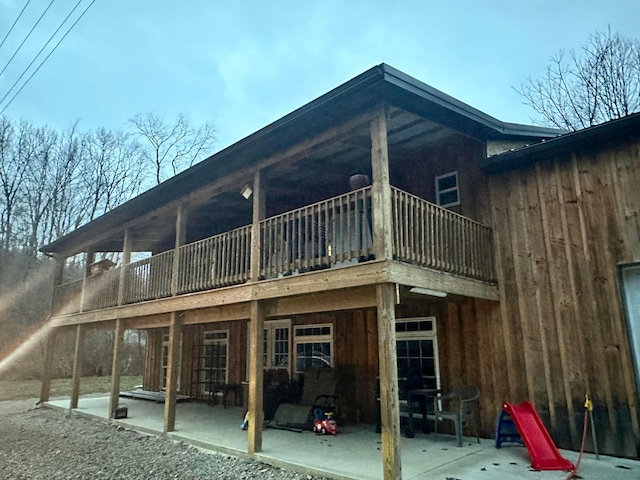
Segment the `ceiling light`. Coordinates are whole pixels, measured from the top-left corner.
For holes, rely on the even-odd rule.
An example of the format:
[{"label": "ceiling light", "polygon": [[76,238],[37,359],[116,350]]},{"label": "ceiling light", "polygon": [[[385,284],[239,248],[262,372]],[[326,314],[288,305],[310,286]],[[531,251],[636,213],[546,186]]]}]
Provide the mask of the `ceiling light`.
[{"label": "ceiling light", "polygon": [[435,290],[419,287],[413,287],[408,290],[412,293],[414,293],[431,296],[443,298],[447,296],[447,293],[445,292]]},{"label": "ceiling light", "polygon": [[242,189],[240,193],[245,199],[249,199],[251,196],[253,192],[251,187],[247,184]]}]

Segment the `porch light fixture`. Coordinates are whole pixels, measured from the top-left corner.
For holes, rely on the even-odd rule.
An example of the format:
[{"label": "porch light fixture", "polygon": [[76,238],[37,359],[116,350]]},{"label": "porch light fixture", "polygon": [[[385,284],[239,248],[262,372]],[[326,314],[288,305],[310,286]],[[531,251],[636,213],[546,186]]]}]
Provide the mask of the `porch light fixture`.
[{"label": "porch light fixture", "polygon": [[409,292],[414,293],[431,296],[443,298],[447,296],[447,293],[445,292],[419,287],[414,287],[410,288]]},{"label": "porch light fixture", "polygon": [[242,188],[241,192],[240,192],[243,197],[248,200],[251,196],[253,192],[251,187],[247,184]]}]

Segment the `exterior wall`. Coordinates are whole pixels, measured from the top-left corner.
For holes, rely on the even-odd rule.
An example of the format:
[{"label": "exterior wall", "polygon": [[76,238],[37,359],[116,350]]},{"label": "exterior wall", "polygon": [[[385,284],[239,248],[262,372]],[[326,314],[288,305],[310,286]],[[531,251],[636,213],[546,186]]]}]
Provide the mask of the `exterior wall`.
[{"label": "exterior wall", "polygon": [[[638,457],[640,442],[637,405],[638,399],[616,265],[640,261],[640,159],[638,138],[618,146],[607,145],[597,150],[581,151],[548,159],[540,158],[538,163],[496,175],[490,179],[495,251],[502,304],[502,329],[497,328],[499,350],[488,357],[501,359],[507,399],[513,402],[532,400],[560,447],[579,449],[581,438],[585,393],[593,399],[596,430],[600,453]],[[593,449],[587,438],[587,449]]]},{"label": "exterior wall", "polygon": [[421,151],[411,153],[391,151],[391,184],[435,204],[435,177],[457,170],[461,204],[449,209],[482,223],[488,224],[490,219],[488,198],[486,186],[488,182],[487,175],[478,168],[477,161],[484,156],[484,143],[459,135],[448,141],[434,144]]},{"label": "exterior wall", "polygon": [[[509,398],[501,356],[504,350],[497,332],[501,329],[499,303],[465,298],[443,301],[404,298],[396,308],[397,319],[424,316],[435,316],[437,320],[440,372],[442,388],[446,390],[460,383],[469,382],[478,385],[481,391],[481,434],[486,437],[492,437],[494,423],[502,401]],[[289,316],[292,326],[312,324],[332,324],[334,331],[334,360],[338,375],[337,388],[341,403],[341,414],[346,421],[362,423],[374,423],[377,405],[374,394],[377,388],[378,358],[377,314],[374,308]],[[179,393],[200,399],[196,384],[192,381],[197,365],[196,341],[202,337],[204,331],[220,329],[229,331],[229,383],[241,383],[246,377],[247,321],[186,325],[183,329],[183,346],[181,376]],[[147,390],[159,390],[162,335],[167,329],[147,330],[148,345],[144,386]],[[193,312],[186,312],[187,320]]]}]

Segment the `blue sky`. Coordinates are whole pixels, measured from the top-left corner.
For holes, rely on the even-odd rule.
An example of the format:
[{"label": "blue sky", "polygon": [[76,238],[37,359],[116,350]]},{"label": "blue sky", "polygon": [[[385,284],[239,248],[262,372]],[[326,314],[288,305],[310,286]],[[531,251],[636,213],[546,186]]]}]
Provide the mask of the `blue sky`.
[{"label": "blue sky", "polygon": [[[214,152],[231,144],[377,64],[385,62],[503,121],[530,123],[533,113],[514,90],[529,76],[541,76],[551,56],[560,50],[579,49],[593,32],[611,28],[629,38],[638,38],[639,0],[491,0],[445,1],[333,0],[299,1],[97,0],[5,112],[7,117],[64,129],[77,120],[81,129],[106,128],[123,129],[134,114],[153,111],[170,121],[183,111],[196,124],[213,121],[218,135]],[[1,99],[78,0],[55,0],[45,17],[0,78]],[[0,50],[0,71],[5,65],[50,0],[32,0],[19,23]],[[28,0],[0,0],[0,42],[19,13]],[[78,13],[91,2],[82,0]]]}]

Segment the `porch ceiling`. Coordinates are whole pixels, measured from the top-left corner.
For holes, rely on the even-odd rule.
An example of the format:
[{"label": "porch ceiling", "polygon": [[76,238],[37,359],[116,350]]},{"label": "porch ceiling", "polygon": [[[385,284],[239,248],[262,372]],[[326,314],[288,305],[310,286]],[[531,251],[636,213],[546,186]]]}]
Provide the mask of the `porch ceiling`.
[{"label": "porch ceiling", "polygon": [[[371,145],[368,125],[364,124],[343,138],[326,143],[294,161],[281,163],[265,170],[265,183],[268,217],[344,193],[349,189],[348,181],[351,174],[357,170],[371,174]],[[235,183],[232,189],[214,195],[189,208],[187,220],[188,243],[252,223],[252,201],[244,199],[239,192],[244,183]],[[460,135],[455,131],[402,109],[393,109],[390,115],[388,139],[392,170],[395,156],[427,148],[432,144],[445,141]],[[175,217],[155,215],[130,227],[135,251],[161,252],[173,248],[175,236]],[[94,245],[95,251],[122,251],[123,243],[122,230],[116,235],[105,239]],[[251,178],[247,178],[246,183],[251,184]]]}]

